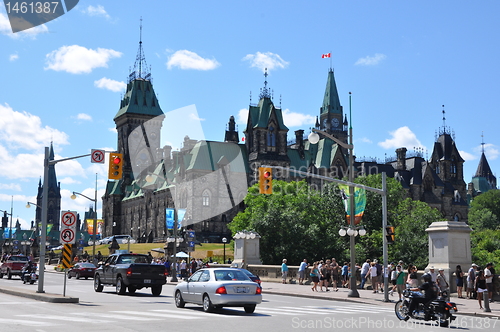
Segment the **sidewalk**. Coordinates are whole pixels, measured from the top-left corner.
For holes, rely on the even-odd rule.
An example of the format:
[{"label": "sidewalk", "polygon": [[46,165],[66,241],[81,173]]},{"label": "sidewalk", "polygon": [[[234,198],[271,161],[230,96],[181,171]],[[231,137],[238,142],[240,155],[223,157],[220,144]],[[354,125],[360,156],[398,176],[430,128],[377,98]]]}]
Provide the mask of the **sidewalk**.
[{"label": "sidewalk", "polygon": [[[376,305],[382,305],[394,308],[395,304],[399,299],[397,292],[393,296],[389,295],[390,302],[384,302],[384,293],[375,293],[371,290],[366,290],[358,289],[359,298],[348,297],[349,288],[339,288],[338,292],[333,292],[331,286],[329,292],[324,291],[314,292],[311,289],[311,285],[286,284],[262,281],[263,294],[268,294],[287,295],[291,296],[333,300],[362,303]],[[479,308],[479,302],[475,299],[459,299],[456,294],[452,294],[449,301],[457,303],[458,315],[469,315],[481,317],[500,317],[500,303],[496,302],[490,304],[491,312],[485,312]]]}]

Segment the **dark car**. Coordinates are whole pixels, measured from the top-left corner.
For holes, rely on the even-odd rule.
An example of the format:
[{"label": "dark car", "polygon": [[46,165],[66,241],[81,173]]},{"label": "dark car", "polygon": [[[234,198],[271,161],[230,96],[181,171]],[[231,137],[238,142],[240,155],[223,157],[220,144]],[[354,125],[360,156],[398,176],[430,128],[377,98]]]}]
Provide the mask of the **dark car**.
[{"label": "dark car", "polygon": [[260,285],[261,285],[261,281],[259,276],[253,274],[249,271],[245,269],[242,269],[243,272],[253,281],[259,284]]},{"label": "dark car", "polygon": [[86,262],[79,262],[74,265],[68,272],[68,279],[72,278],[70,277],[74,277],[79,280],[82,276],[86,279],[90,278],[89,277],[93,278],[95,273],[95,271],[97,268],[94,264]]}]

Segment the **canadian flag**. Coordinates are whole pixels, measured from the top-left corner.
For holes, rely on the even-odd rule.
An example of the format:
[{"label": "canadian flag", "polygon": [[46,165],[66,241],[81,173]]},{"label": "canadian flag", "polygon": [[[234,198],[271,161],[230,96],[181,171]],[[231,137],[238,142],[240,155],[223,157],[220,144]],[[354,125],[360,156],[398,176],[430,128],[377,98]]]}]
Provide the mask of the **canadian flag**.
[{"label": "canadian flag", "polygon": [[322,58],[330,58],[331,57],[331,53],[326,53],[328,54],[322,54]]}]

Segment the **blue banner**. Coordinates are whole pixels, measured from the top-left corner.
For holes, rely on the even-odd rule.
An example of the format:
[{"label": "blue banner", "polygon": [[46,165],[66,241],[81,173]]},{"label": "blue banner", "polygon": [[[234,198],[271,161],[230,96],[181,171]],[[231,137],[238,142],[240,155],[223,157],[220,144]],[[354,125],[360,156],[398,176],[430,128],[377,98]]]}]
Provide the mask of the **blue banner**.
[{"label": "blue banner", "polygon": [[[166,225],[167,229],[173,229],[174,227],[174,218],[175,212],[174,208],[166,208]],[[182,223],[182,221],[187,210],[183,209],[178,209],[177,212],[178,229],[181,229]]]},{"label": "blue banner", "polygon": [[12,232],[12,238],[16,238],[16,230],[18,229],[14,228],[5,228],[4,231],[3,238],[5,239],[9,239],[10,237],[10,232]]}]

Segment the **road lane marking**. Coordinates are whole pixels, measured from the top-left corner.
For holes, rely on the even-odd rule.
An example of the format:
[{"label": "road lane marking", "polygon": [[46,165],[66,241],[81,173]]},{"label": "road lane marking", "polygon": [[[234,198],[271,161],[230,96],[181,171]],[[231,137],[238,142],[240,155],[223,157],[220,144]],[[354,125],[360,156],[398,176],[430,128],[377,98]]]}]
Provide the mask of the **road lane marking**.
[{"label": "road lane marking", "polygon": [[180,316],[180,312],[176,315],[172,314],[168,314],[162,313],[164,314],[149,312],[144,312],[124,311],[111,311],[111,312],[124,314],[135,315],[139,315],[151,317],[169,318],[188,319],[198,319],[202,317],[194,317]]}]

